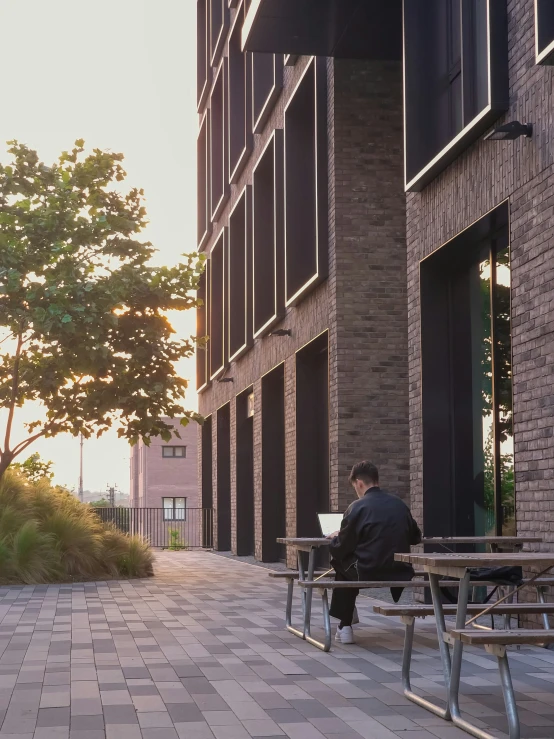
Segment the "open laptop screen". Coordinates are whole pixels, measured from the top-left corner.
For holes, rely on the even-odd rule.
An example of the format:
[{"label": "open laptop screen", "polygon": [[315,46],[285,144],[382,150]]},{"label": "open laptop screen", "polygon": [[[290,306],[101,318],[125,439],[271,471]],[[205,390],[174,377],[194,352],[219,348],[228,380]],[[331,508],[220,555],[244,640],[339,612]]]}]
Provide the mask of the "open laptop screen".
[{"label": "open laptop screen", "polygon": [[319,513],[318,516],[319,523],[323,536],[328,536],[333,533],[340,530],[343,514],[339,513]]}]

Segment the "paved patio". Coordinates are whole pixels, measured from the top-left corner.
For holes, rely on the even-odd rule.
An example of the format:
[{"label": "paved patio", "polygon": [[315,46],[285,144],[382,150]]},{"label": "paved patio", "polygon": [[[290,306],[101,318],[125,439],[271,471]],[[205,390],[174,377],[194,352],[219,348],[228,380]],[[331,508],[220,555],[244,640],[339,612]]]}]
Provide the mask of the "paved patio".
[{"label": "paved patio", "polygon": [[[360,598],[359,644],[336,647],[327,655],[287,633],[283,627],[285,585],[270,580],[265,569],[204,552],[169,552],[158,554],[155,579],[60,586],[0,588],[0,739],[248,739],[252,737],[288,737],[292,739],[454,739],[469,736],[402,698],[399,679],[403,629],[398,621],[373,616],[370,599]],[[554,651],[527,649],[510,655],[525,739],[552,739],[554,735]],[[464,709],[502,737],[505,724],[495,662],[482,651],[467,650],[464,678]],[[441,696],[441,675],[432,620],[419,624],[414,665],[415,685],[429,695]]]}]

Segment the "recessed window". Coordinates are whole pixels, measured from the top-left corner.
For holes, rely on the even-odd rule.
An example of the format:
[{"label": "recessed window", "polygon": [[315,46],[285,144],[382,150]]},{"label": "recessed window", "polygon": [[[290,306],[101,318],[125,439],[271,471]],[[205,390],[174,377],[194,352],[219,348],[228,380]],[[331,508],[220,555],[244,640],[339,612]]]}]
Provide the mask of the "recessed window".
[{"label": "recessed window", "polygon": [[252,53],[252,103],[253,129],[254,133],[260,133],[263,129],[281,91],[283,84],[283,54]]},{"label": "recessed window", "polygon": [[225,319],[225,308],[224,310],[226,292],[225,283],[225,265],[226,229],[223,229],[211,252],[210,263],[210,333],[210,379],[215,379],[225,367],[226,361],[226,355],[225,346],[226,342]]},{"label": "recessed window", "polygon": [[199,110],[203,107],[207,99],[211,77],[211,68],[208,57],[209,39],[208,40],[209,20],[208,16],[209,4],[209,0],[197,0],[197,105]]},{"label": "recessed window", "polygon": [[197,319],[196,336],[200,339],[206,338],[206,344],[197,346],[196,351],[197,389],[199,391],[203,390],[208,383],[209,377],[209,349],[210,345],[208,337],[209,317],[209,261],[207,261],[205,270],[200,277],[197,298],[203,302],[197,309]]},{"label": "recessed window", "polygon": [[212,66],[216,66],[224,48],[225,39],[229,21],[229,8],[227,0],[210,0],[210,62]]},{"label": "recessed window", "polygon": [[211,95],[210,110],[210,154],[211,176],[211,221],[217,220],[229,196],[227,169],[227,142],[226,111],[226,64],[221,64],[215,80]]},{"label": "recessed window", "polygon": [[269,330],[282,316],[284,311],[283,278],[283,184],[282,180],[283,152],[283,140],[282,131],[278,129],[273,133],[255,167],[253,175],[253,323],[254,337],[260,336]]},{"label": "recessed window", "polygon": [[445,535],[475,536],[494,535],[515,535],[514,460],[511,341],[511,276],[506,203],[489,214],[423,261],[421,265],[422,416],[423,426],[424,525],[428,536]]},{"label": "recessed window", "polygon": [[228,236],[229,242],[228,277],[228,309],[229,343],[229,362],[237,359],[251,344],[252,332],[251,279],[251,187],[247,186],[243,191],[230,216]]},{"label": "recessed window", "polygon": [[554,3],[550,0],[535,0],[535,29],[536,59],[537,63],[550,65],[554,64]]},{"label": "recessed window", "polygon": [[186,520],[186,503],[187,499],[183,497],[165,497],[161,500],[163,501],[164,520],[180,520],[182,521]]},{"label": "recessed window", "polygon": [[232,184],[236,182],[252,150],[253,144],[251,102],[252,91],[250,83],[251,75],[251,54],[241,52],[241,33],[243,14],[240,9],[236,16],[234,25],[230,35],[228,58],[228,100],[229,110],[228,114],[229,136],[229,177]]},{"label": "recessed window", "polygon": [[162,456],[165,458],[186,458],[186,446],[162,446]]},{"label": "recessed window", "polygon": [[210,171],[209,148],[210,139],[209,132],[209,111],[206,111],[201,121],[199,133],[197,140],[197,245],[200,250],[204,247],[211,233],[210,206]]},{"label": "recessed window", "polygon": [[297,304],[303,297],[327,276],[327,221],[328,217],[327,196],[327,119],[326,66],[325,59],[314,59],[306,69],[285,110],[285,229],[285,284],[287,305]]},{"label": "recessed window", "polygon": [[422,2],[418,0],[404,0],[405,159],[406,190],[420,191],[485,131],[508,107],[507,12],[505,2],[491,2],[480,0],[441,0],[437,2]]}]

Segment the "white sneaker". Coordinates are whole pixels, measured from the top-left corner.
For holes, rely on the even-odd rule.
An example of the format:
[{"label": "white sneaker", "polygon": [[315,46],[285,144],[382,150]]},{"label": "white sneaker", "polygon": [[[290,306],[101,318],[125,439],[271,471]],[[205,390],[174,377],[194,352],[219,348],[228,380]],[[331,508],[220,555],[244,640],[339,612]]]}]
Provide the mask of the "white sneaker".
[{"label": "white sneaker", "polygon": [[354,639],[353,630],[351,626],[344,626],[343,628],[337,627],[337,629],[335,637],[335,641],[344,644],[354,644]]}]

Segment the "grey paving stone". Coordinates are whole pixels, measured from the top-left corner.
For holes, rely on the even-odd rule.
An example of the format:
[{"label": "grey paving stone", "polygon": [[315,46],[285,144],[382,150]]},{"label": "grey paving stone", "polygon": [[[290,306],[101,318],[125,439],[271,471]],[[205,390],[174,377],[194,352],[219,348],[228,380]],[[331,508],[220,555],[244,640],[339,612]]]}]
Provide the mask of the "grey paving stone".
[{"label": "grey paving stone", "polygon": [[70,730],[104,730],[104,719],[102,715],[93,715],[91,716],[72,716],[71,719]]},{"label": "grey paving stone", "polygon": [[55,708],[47,708],[39,710],[37,720],[37,727],[68,726],[70,725],[70,711],[69,707]]},{"label": "grey paving stone", "polygon": [[[0,588],[0,737],[43,739],[55,733],[62,739],[176,739],[240,739],[288,735],[292,739],[458,739],[466,735],[403,698],[400,682],[403,628],[398,621],[373,615],[369,598],[360,598],[361,625],[356,629],[358,644],[350,648],[333,644],[332,652],[326,655],[283,630],[285,585],[268,579],[264,568],[251,568],[245,580],[243,565],[207,552],[158,553],[155,578],[142,581],[76,584],[60,587]],[[554,735],[554,653],[528,648],[510,654],[521,719],[523,739],[552,739]],[[461,705],[477,724],[499,736],[507,729],[495,660],[481,650],[469,649],[465,652]],[[436,696],[444,695],[434,624],[417,624],[412,680],[420,692]],[[314,599],[314,634],[319,628],[319,602]],[[295,619],[300,617],[299,599],[295,600]]]},{"label": "grey paving stone", "polygon": [[133,705],[107,705],[103,707],[103,716],[106,725],[122,725],[137,724],[138,722],[136,711]]}]

